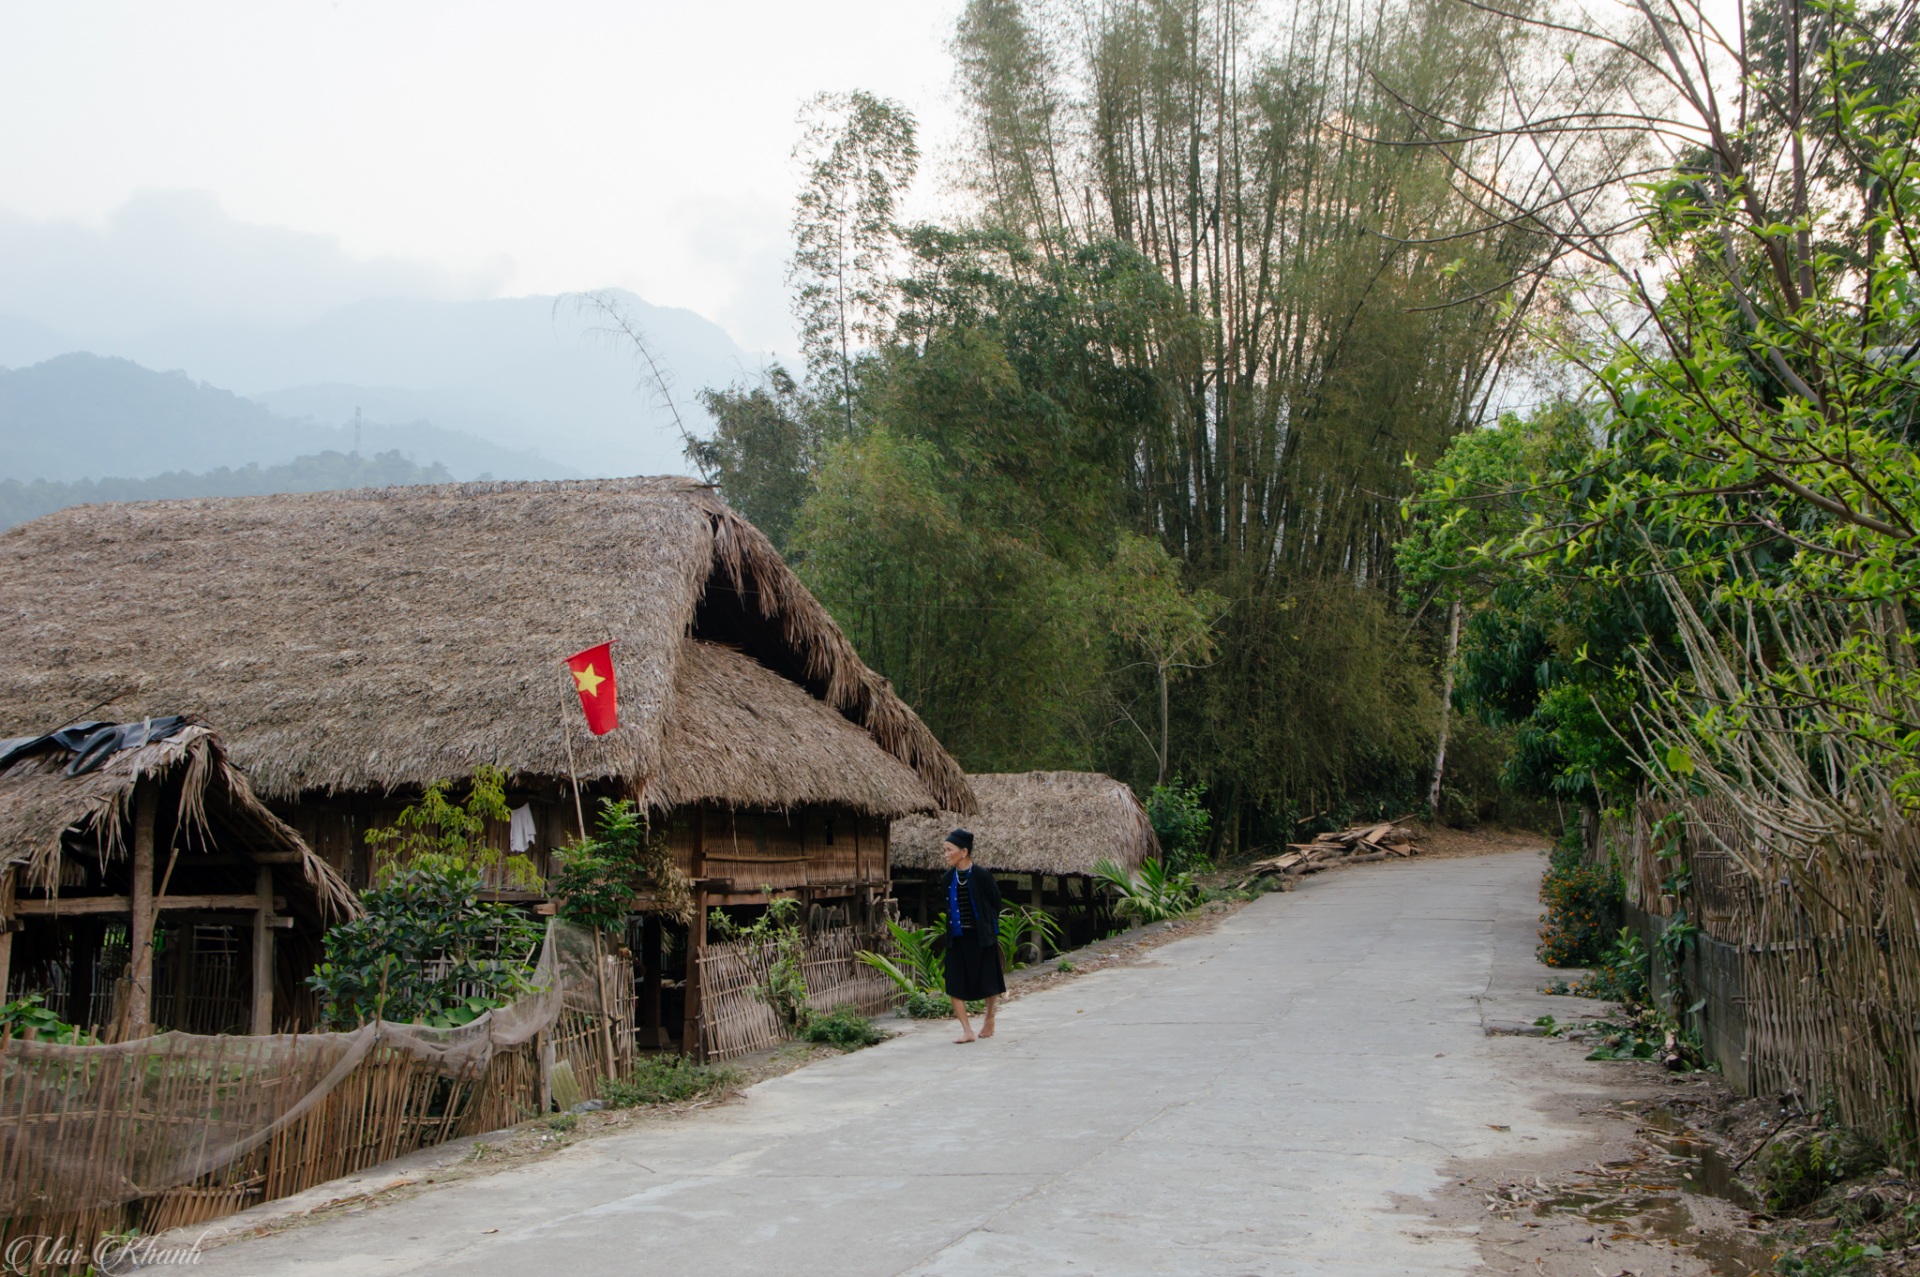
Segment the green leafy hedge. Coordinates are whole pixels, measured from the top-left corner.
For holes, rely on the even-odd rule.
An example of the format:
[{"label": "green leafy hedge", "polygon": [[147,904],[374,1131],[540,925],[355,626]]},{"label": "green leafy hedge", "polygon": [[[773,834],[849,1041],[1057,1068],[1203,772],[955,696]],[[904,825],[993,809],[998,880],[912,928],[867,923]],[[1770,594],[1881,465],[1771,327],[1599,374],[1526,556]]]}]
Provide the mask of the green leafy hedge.
[{"label": "green leafy hedge", "polygon": [[1583,967],[1597,964],[1609,955],[1619,928],[1624,897],[1619,879],[1612,871],[1578,864],[1552,866],[1543,878],[1539,898],[1548,908],[1540,931],[1539,960],[1549,967]]}]

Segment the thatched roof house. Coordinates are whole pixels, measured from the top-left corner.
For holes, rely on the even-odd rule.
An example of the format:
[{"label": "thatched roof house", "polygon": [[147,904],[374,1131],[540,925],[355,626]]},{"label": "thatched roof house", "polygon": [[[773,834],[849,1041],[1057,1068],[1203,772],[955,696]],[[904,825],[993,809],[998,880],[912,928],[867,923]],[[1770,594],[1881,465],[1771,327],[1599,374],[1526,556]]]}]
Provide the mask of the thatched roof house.
[{"label": "thatched roof house", "polygon": [[1106,857],[1131,870],[1160,852],[1148,815],[1129,786],[1104,774],[1075,772],[1030,772],[1013,774],[978,774],[968,777],[979,807],[971,818],[957,811],[903,817],[892,824],[892,861],[897,868],[925,870],[945,867],[939,848],[947,832],[961,824],[976,834],[975,859],[995,871],[1048,875],[1089,875],[1097,861]]},{"label": "thatched roof house", "polygon": [[[348,881],[363,886],[373,871],[365,831],[385,825],[422,786],[491,765],[505,771],[518,826],[489,831],[504,851],[530,837],[536,870],[577,824],[569,773],[594,797],[632,797],[650,809],[700,893],[688,943],[661,950],[685,957],[686,1024],[697,1035],[698,959],[707,905],[750,907],[772,891],[836,900],[840,916],[869,917],[888,889],[888,822],[915,811],[973,810],[969,782],[914,712],[857,655],[843,633],[760,533],[699,482],[663,478],[571,482],[487,483],[73,507],[0,534],[0,737],[48,730],[80,714],[125,720],[176,713],[219,730],[229,758],[265,805]],[[596,739],[585,732],[562,657],[610,639],[614,644],[621,726]],[[661,963],[641,954],[653,980]]]},{"label": "thatched roof house", "polygon": [[[702,484],[674,479],[462,484],[299,495],[71,507],[0,534],[0,736],[46,730],[90,706],[119,718],[178,713],[215,726],[262,797],[407,789],[492,764],[520,776],[567,775],[562,709],[571,709],[561,657],[610,637],[620,677],[621,728],[598,740],[575,733],[581,779],[613,781],[655,805],[745,799],[791,807],[832,798],[887,818],[921,806],[971,809],[967,780],[922,723],[869,668],[764,537]],[[777,723],[755,717],[770,674],[806,689],[814,709],[789,698]],[[868,753],[857,785],[841,790],[855,744],[833,717],[857,727],[887,758]],[[669,747],[698,739],[699,752]]]}]

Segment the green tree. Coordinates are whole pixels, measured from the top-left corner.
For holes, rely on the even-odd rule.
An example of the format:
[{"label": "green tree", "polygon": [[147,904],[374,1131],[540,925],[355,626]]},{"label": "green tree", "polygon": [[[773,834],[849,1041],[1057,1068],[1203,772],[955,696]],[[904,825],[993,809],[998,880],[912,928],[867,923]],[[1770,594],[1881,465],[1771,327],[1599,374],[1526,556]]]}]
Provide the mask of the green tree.
[{"label": "green tree", "polygon": [[839,399],[847,433],[854,431],[854,368],[857,351],[885,337],[891,305],[891,258],[896,242],[895,204],[914,176],[919,158],[913,116],[896,102],[859,91],[814,96],[801,111],[802,137],[794,152],[805,171],[792,225],[796,249],[789,271],[801,344],[816,391]]},{"label": "green tree", "polygon": [[688,443],[688,455],[701,472],[717,482],[724,498],[784,550],[790,538],[799,510],[812,488],[813,472],[819,460],[820,434],[813,421],[813,407],[787,370],[775,364],[758,383],[702,392],[700,399],[715,423],[711,435]]},{"label": "green tree", "polygon": [[1171,747],[1170,686],[1183,672],[1203,667],[1215,654],[1214,624],[1225,609],[1223,600],[1207,591],[1189,591],[1181,581],[1180,566],[1158,542],[1123,532],[1109,569],[1108,625],[1122,645],[1144,657],[1152,672],[1157,693],[1158,731],[1154,750],[1158,768],[1154,785],[1165,784]]}]

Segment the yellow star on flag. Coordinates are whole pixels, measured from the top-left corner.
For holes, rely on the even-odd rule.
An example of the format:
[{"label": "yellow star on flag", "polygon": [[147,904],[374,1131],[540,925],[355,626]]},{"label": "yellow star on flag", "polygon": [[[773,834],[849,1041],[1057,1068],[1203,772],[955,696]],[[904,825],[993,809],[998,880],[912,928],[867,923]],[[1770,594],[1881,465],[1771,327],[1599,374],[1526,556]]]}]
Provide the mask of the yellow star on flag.
[{"label": "yellow star on flag", "polygon": [[594,666],[590,663],[582,670],[573,672],[578,692],[584,695],[597,696],[598,686],[606,680],[595,672]]}]

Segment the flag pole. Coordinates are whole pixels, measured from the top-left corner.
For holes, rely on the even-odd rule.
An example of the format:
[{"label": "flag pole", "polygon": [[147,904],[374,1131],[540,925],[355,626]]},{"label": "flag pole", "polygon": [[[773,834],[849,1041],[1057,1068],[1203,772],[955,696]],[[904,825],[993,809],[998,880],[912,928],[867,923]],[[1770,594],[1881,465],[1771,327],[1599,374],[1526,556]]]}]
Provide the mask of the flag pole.
[{"label": "flag pole", "polygon": [[571,737],[571,721],[569,708],[563,700],[562,718],[565,747],[581,841],[586,842],[588,837],[585,824],[581,794]]}]

